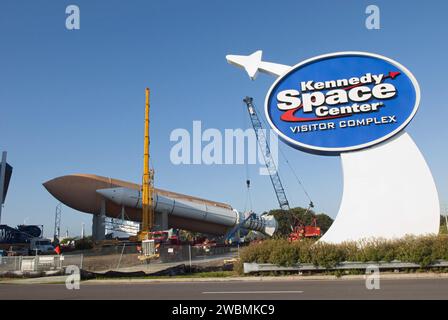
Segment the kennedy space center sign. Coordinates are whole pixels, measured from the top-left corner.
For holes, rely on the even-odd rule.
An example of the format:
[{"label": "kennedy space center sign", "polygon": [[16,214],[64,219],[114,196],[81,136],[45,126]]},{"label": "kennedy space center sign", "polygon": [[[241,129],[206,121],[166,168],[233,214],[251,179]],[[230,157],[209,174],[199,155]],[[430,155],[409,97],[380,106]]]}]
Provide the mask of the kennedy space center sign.
[{"label": "kennedy space center sign", "polygon": [[418,83],[412,74],[402,65],[390,59],[370,53],[336,53],[313,58],[298,64],[274,83],[267,95],[265,105],[266,116],[270,124],[287,143],[305,151],[316,153],[332,154],[366,148],[388,139],[403,129],[412,119],[418,108],[420,96]]},{"label": "kennedy space center sign", "polygon": [[[424,235],[438,232],[440,210],[437,189],[430,170],[423,156],[411,137],[404,129],[416,114],[420,100],[420,90],[416,80],[409,70],[394,60],[376,54],[364,52],[337,52],[311,58],[292,66],[262,60],[262,51],[259,50],[249,55],[226,55],[229,64],[245,69],[252,81],[261,72],[276,76],[276,80],[272,85],[265,98],[265,114],[270,125],[285,142],[295,148],[311,153],[323,155],[338,155],[342,163],[343,186],[341,203],[335,221],[320,241],[335,243],[372,238],[392,239],[406,235]],[[316,168],[316,178],[324,184],[325,180]]]}]

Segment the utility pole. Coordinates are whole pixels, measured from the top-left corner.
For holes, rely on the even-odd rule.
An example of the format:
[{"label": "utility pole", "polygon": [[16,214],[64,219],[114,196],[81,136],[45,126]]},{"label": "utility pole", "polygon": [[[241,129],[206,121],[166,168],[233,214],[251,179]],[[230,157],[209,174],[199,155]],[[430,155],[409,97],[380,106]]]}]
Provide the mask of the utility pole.
[{"label": "utility pole", "polygon": [[2,206],[3,208],[4,198],[4,191],[6,176],[6,162],[7,152],[5,151],[2,152],[2,157],[0,175],[0,222],[1,224]]}]

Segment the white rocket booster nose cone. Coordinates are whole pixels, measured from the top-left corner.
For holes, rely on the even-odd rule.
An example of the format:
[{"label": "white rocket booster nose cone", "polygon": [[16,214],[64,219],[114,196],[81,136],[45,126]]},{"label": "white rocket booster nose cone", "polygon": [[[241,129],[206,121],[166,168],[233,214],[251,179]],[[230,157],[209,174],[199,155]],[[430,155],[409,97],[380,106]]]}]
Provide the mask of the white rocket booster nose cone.
[{"label": "white rocket booster nose cone", "polygon": [[97,193],[101,195],[108,200],[112,201],[118,204],[121,204],[122,200],[122,188],[108,188],[106,189],[100,189],[96,190]]},{"label": "white rocket booster nose cone", "polygon": [[118,205],[131,207],[135,208],[141,205],[140,198],[140,194],[139,190],[125,188],[123,187],[118,187],[114,188],[99,189],[95,191],[106,199],[111,201]]}]

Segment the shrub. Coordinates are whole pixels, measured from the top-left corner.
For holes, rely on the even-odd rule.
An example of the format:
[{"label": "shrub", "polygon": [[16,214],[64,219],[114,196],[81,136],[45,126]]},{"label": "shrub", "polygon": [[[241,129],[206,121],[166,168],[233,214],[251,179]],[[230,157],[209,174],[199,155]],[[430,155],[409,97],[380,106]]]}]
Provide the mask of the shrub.
[{"label": "shrub", "polygon": [[78,250],[85,250],[93,248],[93,241],[89,238],[83,238],[76,241],[75,242],[75,249]]},{"label": "shrub", "polygon": [[351,259],[351,261],[360,261],[364,262],[373,261],[384,261],[389,262],[395,259],[396,253],[396,246],[397,240],[393,241],[379,238],[377,239],[366,239],[362,240],[357,243],[357,250],[356,255],[357,259]]},{"label": "shrub", "polygon": [[288,240],[277,240],[270,253],[268,262],[276,264],[283,266],[291,266],[297,264],[299,257],[299,250],[295,247],[289,244]]},{"label": "shrub", "polygon": [[346,260],[345,254],[342,246],[335,245],[322,242],[316,242],[311,248],[311,262],[316,266],[321,266],[326,268],[330,268],[335,266],[341,262]]},{"label": "shrub", "polygon": [[242,273],[242,266],[244,262],[268,263],[284,266],[290,266],[300,263],[312,263],[317,266],[321,266],[327,268],[331,268],[344,261],[378,262],[381,261],[390,262],[396,260],[420,264],[421,267],[426,267],[437,260],[448,260],[448,235],[440,235],[436,236],[425,236],[419,237],[409,236],[399,239],[394,240],[376,239],[367,239],[357,242],[346,242],[338,245],[325,243],[307,239],[290,243],[286,240],[278,239],[267,240],[256,244],[252,244],[241,250],[239,263],[234,267],[237,272]]},{"label": "shrub", "polygon": [[397,260],[409,262],[417,263],[421,265],[421,267],[425,267],[432,263],[434,259],[433,254],[432,247],[435,237],[416,237],[408,236],[401,240],[402,241],[397,241],[397,254],[396,256]]},{"label": "shrub", "polygon": [[311,263],[312,261],[312,245],[316,244],[315,243],[315,240],[309,239],[305,239],[305,240],[294,242],[290,244],[298,251],[298,262],[301,263]]},{"label": "shrub", "polygon": [[443,234],[445,235],[440,235],[436,237],[434,243],[433,242],[432,259],[433,261],[441,259],[444,260],[448,260],[448,234]]}]

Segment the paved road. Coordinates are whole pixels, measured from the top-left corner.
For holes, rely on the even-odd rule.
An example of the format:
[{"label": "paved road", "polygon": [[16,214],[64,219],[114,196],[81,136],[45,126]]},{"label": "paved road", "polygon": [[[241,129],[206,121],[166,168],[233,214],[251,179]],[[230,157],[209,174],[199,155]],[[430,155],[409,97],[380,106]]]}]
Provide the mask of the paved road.
[{"label": "paved road", "polygon": [[380,290],[367,290],[364,280],[330,280],[320,281],[308,280],[286,281],[261,281],[251,282],[243,281],[221,282],[192,282],[123,284],[105,284],[81,283],[80,290],[66,290],[65,285],[53,284],[27,285],[7,284],[0,284],[0,300],[11,299],[128,299],[177,299],[216,300],[237,299],[241,300],[248,299],[259,300],[286,299],[448,299],[448,279],[415,279],[411,280],[381,280]]}]

